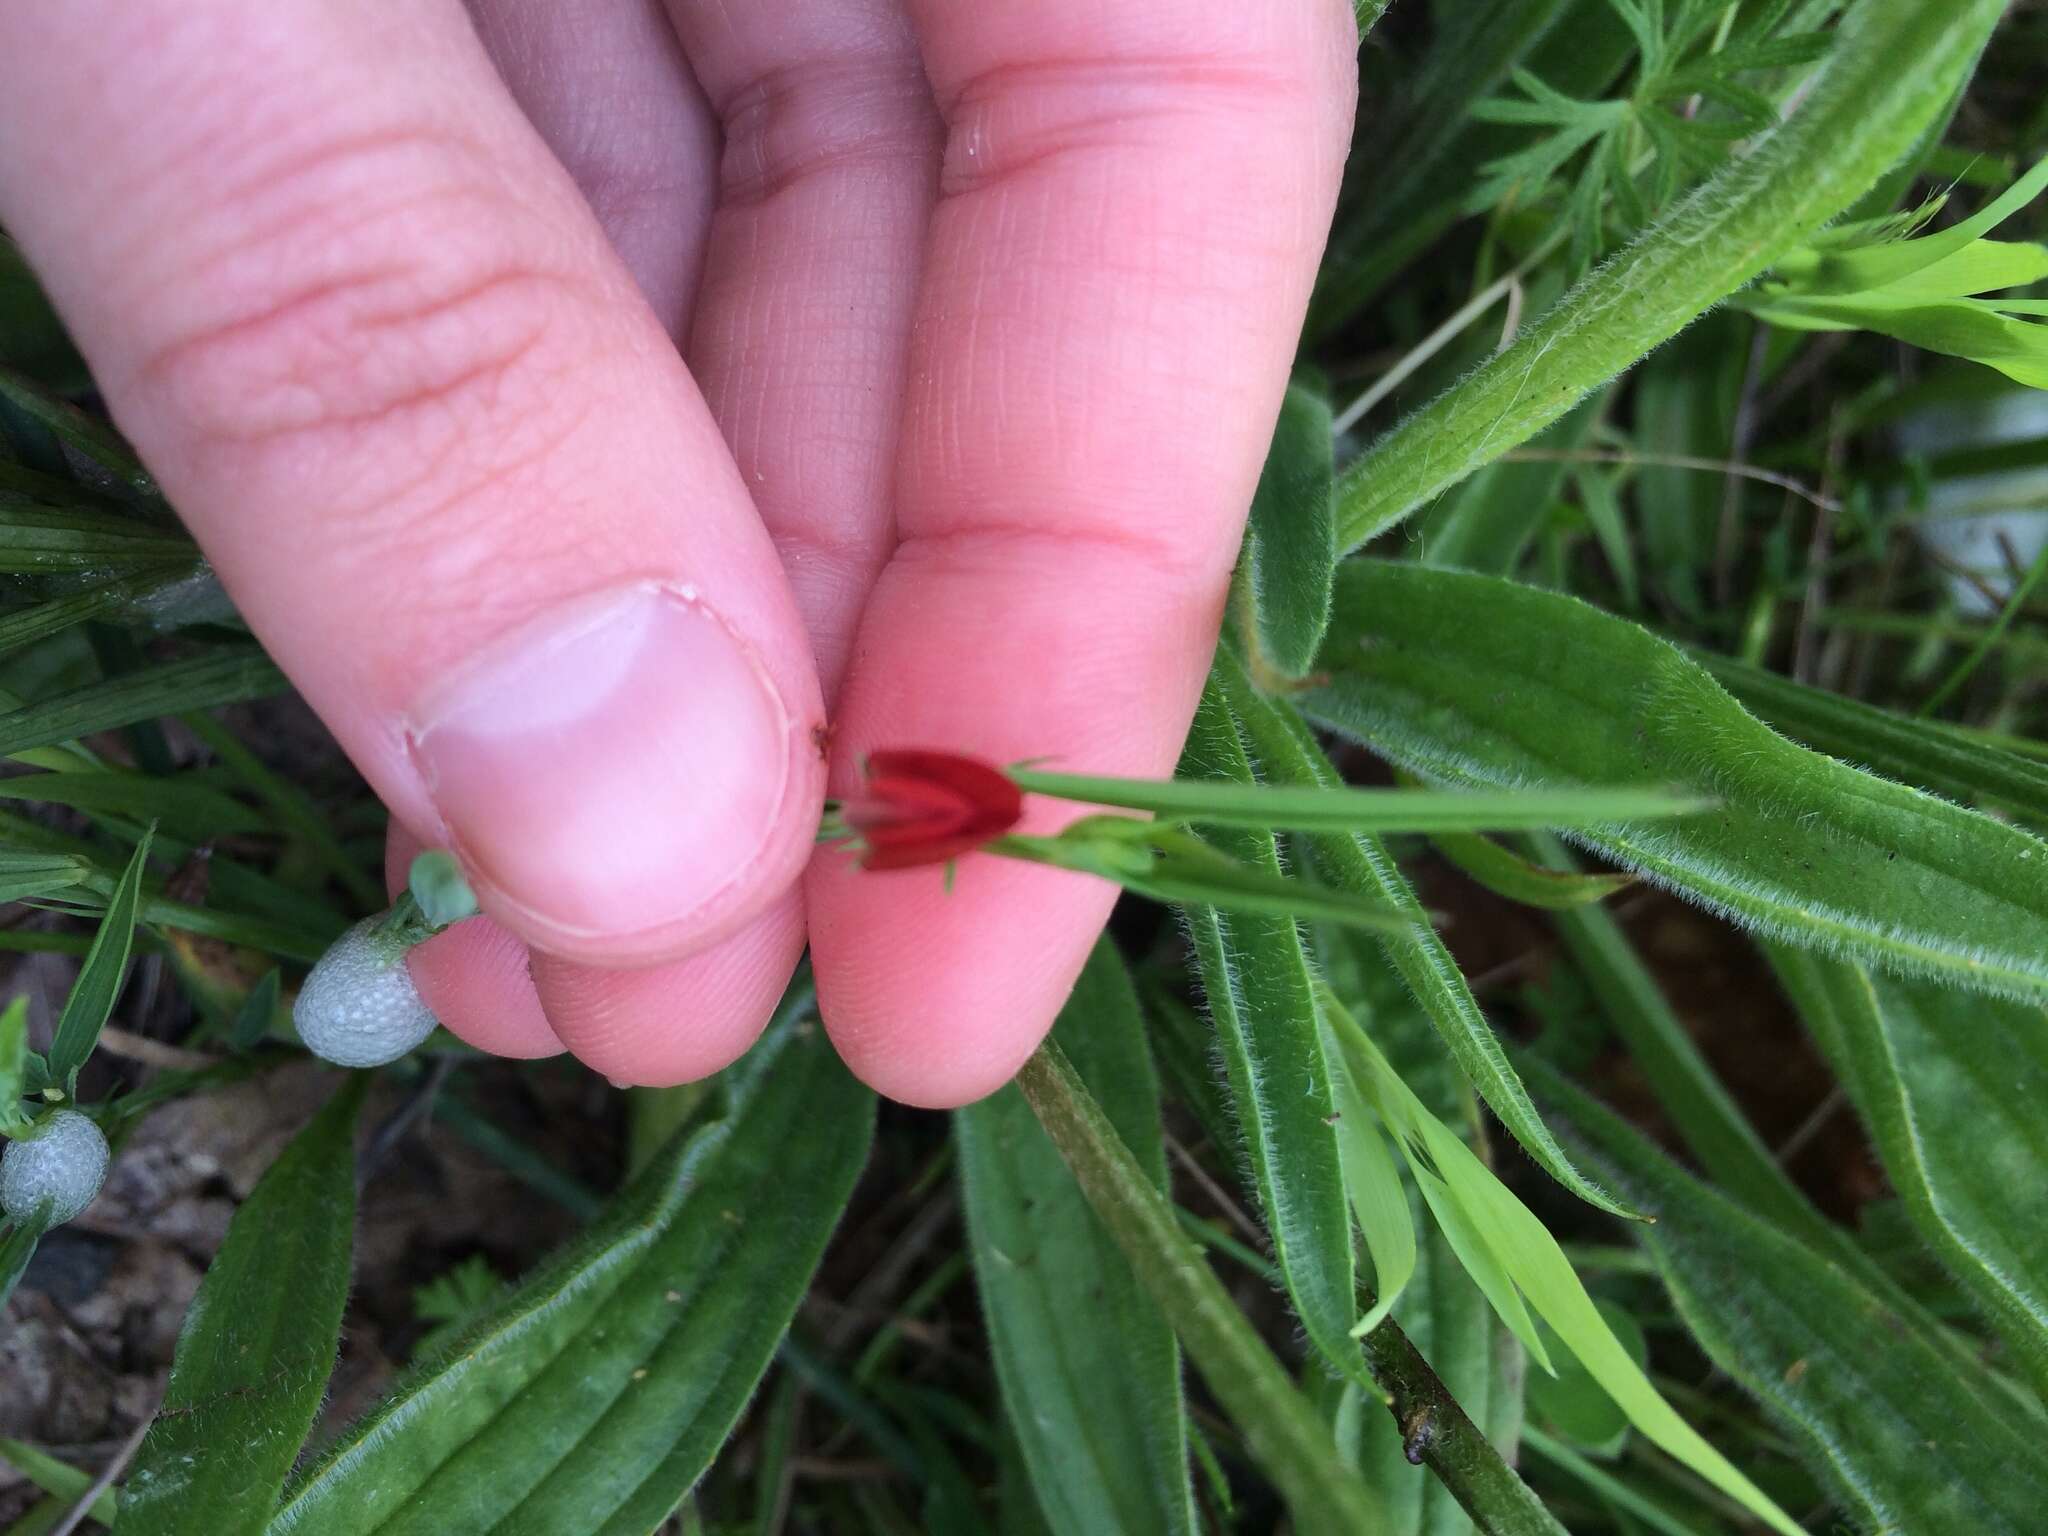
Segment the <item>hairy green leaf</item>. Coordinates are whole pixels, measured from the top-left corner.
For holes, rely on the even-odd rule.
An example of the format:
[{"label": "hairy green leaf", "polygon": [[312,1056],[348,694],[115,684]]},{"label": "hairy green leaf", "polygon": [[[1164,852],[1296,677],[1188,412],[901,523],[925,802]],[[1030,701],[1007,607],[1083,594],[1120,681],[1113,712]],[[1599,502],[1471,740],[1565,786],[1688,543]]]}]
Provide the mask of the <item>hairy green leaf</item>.
[{"label": "hairy green leaf", "polygon": [[1340,478],[1337,490],[1340,545],[1353,548],[1555,420],[1591,389],[1620,372],[1794,249],[1876,182],[1949,102],[2005,8],[2005,0],[1864,0],[1844,20],[1835,46],[1798,110],[1725,165],[1607,263],[1596,268],[1506,348],[1428,405],[1406,417]]},{"label": "hairy green leaf", "polygon": [[1878,975],[1854,965],[1778,949],[1772,958],[1866,1124],[1889,1177],[1922,1237],[1982,1308],[2044,1400],[2048,1400],[2048,1189],[2040,1173],[2048,1163],[2048,1014],[2041,1008]]},{"label": "hairy green leaf", "polygon": [[[1349,1334],[1356,1317],[1352,1239],[1333,1117],[1336,1111],[1308,963],[1298,923],[1290,916],[1225,913],[1206,905],[1183,908],[1223,1059],[1250,1176],[1290,1298],[1310,1339],[1336,1368],[1362,1375],[1363,1364]],[[1252,769],[1228,708],[1214,684],[1204,694],[1182,760],[1182,775],[1250,784]],[[1280,867],[1271,832],[1220,828],[1212,837],[1225,854],[1277,875]]]},{"label": "hairy green leaf", "polygon": [[[1391,855],[1379,841],[1354,832],[1306,837],[1322,878],[1337,889],[1384,901],[1412,919],[1404,933],[1383,940],[1383,952],[1425,1011],[1462,1071],[1515,1138],[1549,1174],[1583,1200],[1620,1216],[1630,1214],[1577,1170],[1545,1128],[1474,999],[1464,977]],[[1293,708],[1259,694],[1226,647],[1218,652],[1215,674],[1257,754],[1261,772],[1281,784],[1334,786],[1342,781]]]},{"label": "hairy green leaf", "polygon": [[1717,655],[1693,651],[1695,658],[1753,714],[1808,746],[1898,780],[1966,803],[1982,799],[2016,812],[2039,826],[2048,826],[2048,766],[1982,742],[1939,723],[1914,720]]},{"label": "hairy green leaf", "polygon": [[2041,1509],[2048,1508],[2048,1460],[2021,1419],[1992,1409],[1939,1353],[1868,1289],[1788,1235],[1680,1171],[1612,1115],[1532,1063],[1542,1093],[1566,1109],[1586,1149],[1624,1190],[1658,1218],[1634,1233],[1655,1260],[1684,1320],[1717,1365],[1744,1387],[1797,1442],[1864,1528],[1930,1536],[2025,1536],[2038,1530]]},{"label": "hairy green leaf", "polygon": [[285,1149],[238,1210],[186,1316],[166,1394],[124,1486],[118,1526],[125,1536],[237,1536],[263,1530],[318,1411],[336,1358],[350,1273],[355,1207],[354,1130],[367,1079],[353,1078]]},{"label": "hairy green leaf", "polygon": [[577,1244],[523,1283],[443,1354],[421,1364],[293,1484],[268,1530],[276,1536],[393,1536],[447,1532],[451,1509],[471,1528],[647,1536],[708,1466],[769,1363],[864,1163],[873,1125],[873,1097],[841,1067],[813,1019],[782,1022],[718,1081],[705,1119],[684,1127]]},{"label": "hairy green leaf", "polygon": [[1662,778],[1718,797],[1719,809],[1699,818],[1580,831],[1576,838],[1605,855],[1775,938],[2024,997],[2048,997],[2048,846],[2021,830],[1797,747],[1754,720],[1684,654],[1636,626],[1561,596],[1489,578],[1372,561],[1351,561],[1339,580],[1337,619],[1322,661],[1328,683],[1304,696],[1310,712],[1428,778],[1466,785],[1567,786],[1617,777]]},{"label": "hairy green leaf", "polygon": [[1298,381],[1289,385],[1249,514],[1240,561],[1241,594],[1258,654],[1286,675],[1298,676],[1314,661],[1327,621],[1337,547],[1331,496],[1334,448],[1331,411],[1326,397]]},{"label": "hairy green leaf", "polygon": [[[1013,1086],[958,1112],[955,1122],[975,1270],[1003,1397],[1046,1519],[1054,1533],[1192,1533],[1197,1527],[1189,1482],[1187,1433],[1174,1335],[1093,1213],[1018,1089]],[[1164,1193],[1167,1177],[1158,1096],[1135,994],[1114,947],[1104,939],[1092,954],[1053,1034],[1147,1178]]]}]

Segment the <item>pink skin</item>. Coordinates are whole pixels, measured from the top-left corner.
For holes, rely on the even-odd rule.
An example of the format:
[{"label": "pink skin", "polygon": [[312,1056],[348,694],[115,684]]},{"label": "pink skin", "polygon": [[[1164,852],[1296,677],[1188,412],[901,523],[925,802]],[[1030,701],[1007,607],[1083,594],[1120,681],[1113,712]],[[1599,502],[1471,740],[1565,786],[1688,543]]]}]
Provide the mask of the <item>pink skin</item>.
[{"label": "pink skin", "polygon": [[[42,270],[128,431],[185,514],[245,614],[394,812],[393,878],[423,841],[459,849],[490,913],[430,943],[413,961],[420,988],[449,1026],[483,1049],[527,1057],[565,1047],[618,1082],[675,1083],[718,1069],[753,1040],[809,936],[826,1026],[854,1072],[896,1098],[941,1107],[1002,1084],[1051,1025],[1115,894],[1088,879],[971,856],[949,896],[937,870],[866,875],[808,845],[822,793],[847,791],[865,750],[915,744],[1110,773],[1168,773],[1197,696],[1237,542],[1329,220],[1352,115],[1352,32],[1346,0],[796,0],[768,6],[717,0],[479,0],[354,9],[311,0],[70,0],[0,9],[0,218]],[[1056,826],[1072,810],[1035,802],[1027,825]],[[827,764],[812,742],[828,711],[835,728]]]}]

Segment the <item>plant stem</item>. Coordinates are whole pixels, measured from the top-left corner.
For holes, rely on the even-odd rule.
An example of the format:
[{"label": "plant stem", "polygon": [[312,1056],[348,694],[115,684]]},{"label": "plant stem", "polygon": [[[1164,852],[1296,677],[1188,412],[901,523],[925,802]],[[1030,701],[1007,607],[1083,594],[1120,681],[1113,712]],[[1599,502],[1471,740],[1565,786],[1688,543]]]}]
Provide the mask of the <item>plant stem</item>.
[{"label": "plant stem", "polygon": [[2005,8],[2005,0],[1867,0],[1851,10],[1809,97],[1793,116],[1760,138],[1749,153],[1732,160],[1610,262],[1590,273],[1512,344],[1428,405],[1408,416],[1345,473],[1336,489],[1341,547],[1354,548],[1555,420],[1591,389],[1622,371],[1795,248],[1877,182],[1948,104]]},{"label": "plant stem", "polygon": [[1301,1531],[1371,1531],[1385,1528],[1379,1501],[1353,1468],[1340,1459],[1330,1432],[1235,1305],[1176,1220],[1172,1208],[1139,1167],[1056,1045],[1048,1041],[1028,1060],[1015,1081],[1139,1281],[1168,1318],[1214,1396],[1244,1433],[1247,1448],[1283,1493]]},{"label": "plant stem", "polygon": [[[1483,1536],[1567,1536],[1563,1529],[1465,1411],[1401,1329],[1389,1317],[1364,1338],[1367,1364],[1401,1433],[1409,1462],[1427,1465],[1470,1516]],[[1372,1298],[1361,1296],[1361,1308],[1369,1307]]]}]

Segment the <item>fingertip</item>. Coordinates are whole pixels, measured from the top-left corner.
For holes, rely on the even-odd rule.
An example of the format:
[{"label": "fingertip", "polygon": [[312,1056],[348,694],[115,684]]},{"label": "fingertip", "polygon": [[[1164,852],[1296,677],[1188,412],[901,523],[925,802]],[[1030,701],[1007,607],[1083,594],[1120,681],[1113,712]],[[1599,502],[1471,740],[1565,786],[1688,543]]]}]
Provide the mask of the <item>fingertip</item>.
[{"label": "fingertip", "polygon": [[555,1034],[578,1059],[619,1086],[664,1087],[705,1079],[738,1059],[759,1036],[793,974],[804,945],[803,903],[793,889],[761,916],[732,936],[680,961],[633,970],[606,970],[538,952],[533,956],[533,983]]},{"label": "fingertip", "polygon": [[836,1048],[854,1075],[891,1099],[920,1108],[951,1109],[980,1100],[1006,1084],[1049,1032],[1114,904],[1117,890],[1104,882],[979,854],[960,860],[951,885],[937,868],[880,873],[862,871],[844,858],[814,859],[806,886],[821,1018]]}]

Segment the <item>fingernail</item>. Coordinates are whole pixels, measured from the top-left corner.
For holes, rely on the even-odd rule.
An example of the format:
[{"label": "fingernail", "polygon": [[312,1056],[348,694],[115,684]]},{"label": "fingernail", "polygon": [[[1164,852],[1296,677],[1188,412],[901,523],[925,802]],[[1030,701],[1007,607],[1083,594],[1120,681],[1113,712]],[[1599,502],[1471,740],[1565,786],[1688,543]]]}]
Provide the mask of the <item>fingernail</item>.
[{"label": "fingernail", "polygon": [[646,585],[607,594],[550,613],[511,634],[427,697],[408,736],[415,761],[459,855],[501,911],[536,940],[613,942],[714,917],[719,895],[737,882],[776,828],[790,771],[789,714],[759,662],[734,632],[689,591]]}]

